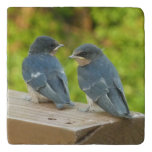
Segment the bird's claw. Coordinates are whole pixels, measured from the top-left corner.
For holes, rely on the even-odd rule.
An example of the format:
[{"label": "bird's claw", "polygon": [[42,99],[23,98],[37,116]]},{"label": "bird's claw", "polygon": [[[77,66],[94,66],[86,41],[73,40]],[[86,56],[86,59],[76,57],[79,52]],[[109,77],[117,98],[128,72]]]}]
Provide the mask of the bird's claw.
[{"label": "bird's claw", "polygon": [[27,101],[32,101],[32,98],[29,96],[24,96],[24,98],[23,99]]},{"label": "bird's claw", "polygon": [[85,108],[78,108],[78,111],[83,112],[95,112],[95,110],[91,107],[89,106]]}]

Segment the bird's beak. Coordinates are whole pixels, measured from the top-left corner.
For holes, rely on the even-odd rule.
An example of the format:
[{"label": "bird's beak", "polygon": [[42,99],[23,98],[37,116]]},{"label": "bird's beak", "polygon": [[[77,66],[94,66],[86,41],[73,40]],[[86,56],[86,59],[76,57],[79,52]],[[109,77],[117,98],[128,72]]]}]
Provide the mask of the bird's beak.
[{"label": "bird's beak", "polygon": [[69,58],[74,59],[84,59],[84,57],[78,56],[71,54],[73,55],[69,56]]},{"label": "bird's beak", "polygon": [[59,49],[59,48],[65,46],[63,44],[59,44],[54,50],[55,51]]}]

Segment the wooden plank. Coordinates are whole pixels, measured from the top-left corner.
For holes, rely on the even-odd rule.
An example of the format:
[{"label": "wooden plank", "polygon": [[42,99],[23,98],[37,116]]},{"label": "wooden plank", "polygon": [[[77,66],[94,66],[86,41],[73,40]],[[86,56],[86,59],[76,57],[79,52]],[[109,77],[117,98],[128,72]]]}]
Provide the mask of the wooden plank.
[{"label": "wooden plank", "polygon": [[53,103],[42,103],[38,104],[29,102],[25,100],[25,96],[30,96],[26,93],[10,90],[8,92],[8,119],[7,123],[8,137],[8,142],[12,144],[140,144],[144,139],[144,115],[140,113],[133,112],[133,119],[130,120],[113,117],[99,108],[96,107],[96,112],[81,112],[77,109],[80,107],[85,107],[88,105],[77,102],[74,108],[66,108],[63,110],[57,110]]}]

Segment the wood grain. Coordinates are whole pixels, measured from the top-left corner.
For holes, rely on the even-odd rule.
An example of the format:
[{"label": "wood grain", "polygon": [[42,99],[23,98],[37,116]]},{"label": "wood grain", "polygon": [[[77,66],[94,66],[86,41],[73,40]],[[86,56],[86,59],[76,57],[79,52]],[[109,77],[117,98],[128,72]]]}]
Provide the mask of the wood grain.
[{"label": "wood grain", "polygon": [[25,100],[25,96],[29,96],[27,93],[10,90],[8,92],[8,114],[7,118],[8,142],[12,144],[139,144],[143,142],[144,138],[144,115],[140,113],[133,112],[133,119],[122,119],[114,117],[105,112],[98,108],[97,107],[95,112],[81,112],[77,109],[80,107],[85,107],[88,105],[76,102],[74,108],[66,108],[62,110],[57,110],[53,103],[41,103],[37,104]]}]

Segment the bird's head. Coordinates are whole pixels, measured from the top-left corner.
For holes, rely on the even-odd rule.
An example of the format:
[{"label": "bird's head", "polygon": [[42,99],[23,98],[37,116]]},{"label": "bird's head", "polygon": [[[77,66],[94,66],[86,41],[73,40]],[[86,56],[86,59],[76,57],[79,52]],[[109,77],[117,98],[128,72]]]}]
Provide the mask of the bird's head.
[{"label": "bird's head", "polygon": [[53,57],[59,48],[64,46],[63,44],[59,44],[57,41],[52,38],[48,36],[40,36],[36,38],[36,39],[30,47],[29,54],[51,54]]},{"label": "bird's head", "polygon": [[75,59],[78,63],[80,66],[84,66],[90,63],[94,60],[98,58],[100,56],[104,54],[102,52],[99,48],[92,44],[86,44],[82,45],[75,49],[72,55],[68,57]]}]

